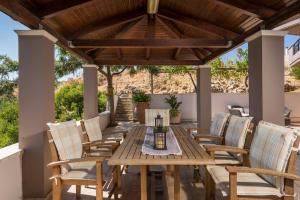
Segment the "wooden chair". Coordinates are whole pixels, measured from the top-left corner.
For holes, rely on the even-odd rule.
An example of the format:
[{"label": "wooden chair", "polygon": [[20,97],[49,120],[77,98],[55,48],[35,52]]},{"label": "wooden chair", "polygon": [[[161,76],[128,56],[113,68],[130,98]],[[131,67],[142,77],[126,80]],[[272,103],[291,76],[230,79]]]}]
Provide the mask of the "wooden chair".
[{"label": "wooden chair", "polygon": [[[53,124],[48,122],[49,130],[47,134],[48,136],[50,146],[52,161],[48,166],[52,168],[52,172],[53,200],[61,200],[61,192],[64,185],[76,185],[76,198],[80,200],[81,185],[96,185],[96,200],[103,200],[103,186],[102,163],[104,160],[110,158],[112,154],[112,149],[106,144],[101,151],[93,151],[88,153],[84,151],[79,131],[74,120],[72,121]],[[114,180],[115,185],[113,186],[112,191],[116,188],[117,181]],[[114,177],[116,179],[115,171],[113,169]]]},{"label": "wooden chair", "polygon": [[[230,116],[228,113],[216,113],[213,117],[209,132],[209,134],[208,134],[203,131],[208,131],[201,128],[188,128],[187,130],[190,135],[198,142],[202,144],[222,144],[223,142],[224,136],[224,132],[226,125],[227,122]],[[196,131],[196,133],[193,132]]]},{"label": "wooden chair", "polygon": [[[245,166],[226,166],[210,165],[206,167],[209,174],[207,178],[206,191],[206,199],[222,199],[237,200],[241,199],[245,200],[256,199],[279,199],[290,200],[294,199],[294,180],[300,180],[299,176],[294,175],[298,148],[300,140],[299,133],[295,130],[262,121],[257,126],[249,152],[249,165]],[[239,153],[246,153],[244,150]]]},{"label": "wooden chair", "polygon": [[204,145],[204,147],[209,154],[214,158],[217,165],[242,165],[244,159],[247,163],[247,153],[249,149],[252,138],[252,132],[254,125],[251,121],[254,118],[250,117],[245,117],[231,116],[226,130],[225,136],[224,145]]},{"label": "wooden chair", "polygon": [[146,109],[145,112],[145,126],[155,126],[155,118],[159,113],[163,118],[163,126],[169,126],[170,124],[170,118],[169,109]]},{"label": "wooden chair", "polygon": [[[119,147],[120,143],[126,136],[126,132],[122,131],[112,134],[108,134],[104,136],[103,137],[102,131],[100,125],[100,117],[99,116],[89,119],[81,120],[80,122],[82,130],[82,136],[84,144],[93,144],[93,147],[96,148],[98,144],[98,147],[102,147],[106,145],[111,146],[113,150],[113,152]],[[85,149],[86,151],[90,151],[92,149]],[[85,146],[88,148],[91,146],[87,145]]]}]

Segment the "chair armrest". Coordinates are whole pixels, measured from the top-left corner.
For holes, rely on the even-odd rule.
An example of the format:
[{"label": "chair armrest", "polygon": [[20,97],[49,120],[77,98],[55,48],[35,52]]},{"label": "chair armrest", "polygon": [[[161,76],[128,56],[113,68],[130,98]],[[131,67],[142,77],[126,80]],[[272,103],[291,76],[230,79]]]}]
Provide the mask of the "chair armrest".
[{"label": "chair armrest", "polygon": [[206,139],[207,139],[220,142],[224,139],[223,138],[222,136],[218,136],[209,134],[196,134],[198,135],[194,135],[194,138],[195,140],[200,142],[201,140]]},{"label": "chair armrest", "polygon": [[221,151],[225,151],[231,153],[237,153],[244,154],[248,154],[248,150],[236,147],[229,146],[219,145],[204,145],[204,149],[205,147],[206,151],[212,153],[210,152]]},{"label": "chair armrest", "polygon": [[246,173],[253,173],[266,175],[271,176],[280,177],[292,180],[299,181],[300,181],[300,176],[298,176],[294,174],[282,172],[275,171],[275,170],[259,168],[244,167],[236,166],[226,166],[226,170],[230,173],[228,174]]},{"label": "chair armrest", "polygon": [[208,131],[206,129],[202,128],[188,128],[186,129],[189,134],[191,134],[192,131],[198,131],[196,132],[201,131]]},{"label": "chair armrest", "polygon": [[91,156],[93,157],[88,157],[73,159],[64,160],[52,162],[47,165],[47,167],[54,167],[63,165],[71,163],[88,162],[94,161],[97,162],[101,162],[105,160],[106,158],[107,157],[97,156]]},{"label": "chair armrest", "polygon": [[97,140],[99,141],[85,142],[81,144],[84,146],[90,146],[88,147],[96,146],[100,146],[102,145],[107,146],[112,145],[110,146],[119,145],[119,142],[115,141],[109,141]]}]

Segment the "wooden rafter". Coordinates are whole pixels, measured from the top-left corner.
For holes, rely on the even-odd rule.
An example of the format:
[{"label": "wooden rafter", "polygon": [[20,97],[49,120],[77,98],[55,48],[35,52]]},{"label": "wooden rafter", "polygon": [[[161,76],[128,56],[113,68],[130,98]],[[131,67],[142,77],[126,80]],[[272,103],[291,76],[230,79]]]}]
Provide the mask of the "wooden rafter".
[{"label": "wooden rafter", "polygon": [[[300,12],[300,1],[297,1],[289,6],[282,9],[268,19],[262,22],[253,28],[246,32],[236,39],[232,41],[232,47],[230,48],[234,48],[244,41],[246,38],[252,35],[261,30],[261,27],[264,27],[268,29],[272,29],[281,22],[292,17]],[[218,49],[205,58],[204,63],[206,63],[211,60],[223,54],[225,50],[222,50]]]},{"label": "wooden rafter", "polygon": [[177,60],[180,53],[182,49],[183,48],[179,48],[175,49],[175,50],[173,54],[173,58],[176,60]]},{"label": "wooden rafter", "polygon": [[51,34],[58,39],[58,42],[61,46],[69,51],[74,54],[78,56],[82,59],[90,63],[94,62],[93,61],[91,57],[86,54],[80,49],[74,49],[70,48],[68,44],[68,40],[63,36],[55,31],[40,19],[40,18],[25,7],[23,2],[20,0],[10,1],[12,0],[3,0],[1,1],[0,2],[0,9],[4,11],[9,15],[15,19],[26,25],[32,29],[38,29],[42,26],[44,30],[45,30]]},{"label": "wooden rafter", "polygon": [[[147,31],[145,35],[145,38],[148,39],[153,39],[155,34],[155,30],[156,16],[151,14],[148,14],[147,23]],[[151,55],[151,50],[150,48],[146,48],[146,50],[145,59],[149,60]]]},{"label": "wooden rafter", "polygon": [[123,57],[122,49],[118,48],[116,49],[117,57],[120,61]]},{"label": "wooden rafter", "polygon": [[106,30],[115,26],[120,25],[126,24],[133,21],[143,18],[144,15],[145,17],[145,13],[143,9],[141,9],[128,13],[112,17],[112,18],[107,19],[94,22],[83,27],[79,27],[76,31],[68,36],[66,37],[70,40],[76,39],[77,38],[88,34],[97,31],[101,31]]},{"label": "wooden rafter", "polygon": [[72,44],[74,48],[92,48],[96,47],[101,48],[198,48],[202,47],[219,48],[228,48],[231,46],[231,42],[221,39],[193,39],[188,39],[84,39],[72,40]]},{"label": "wooden rafter", "polygon": [[123,60],[111,59],[104,59],[96,58],[95,61],[96,64],[101,65],[201,65],[204,63],[200,60],[177,60],[165,58],[163,59],[152,59],[148,60],[141,58],[121,59]]},{"label": "wooden rafter", "polygon": [[43,19],[50,18],[55,16],[77,8],[85,5],[95,0],[73,0],[71,1],[61,1],[61,3],[55,3],[48,6],[44,9],[40,11],[39,12],[39,17]]},{"label": "wooden rafter", "polygon": [[185,16],[182,14],[175,13],[171,11],[163,9],[159,9],[158,16],[174,22],[177,23],[202,31],[207,32],[226,39],[231,39],[236,37],[240,35],[230,30],[214,24],[203,19],[196,19]]},{"label": "wooden rafter", "polygon": [[247,15],[250,16],[263,19],[269,17],[273,15],[276,11],[272,9],[265,6],[255,4],[245,0],[212,0],[217,3],[233,9],[238,10]]}]

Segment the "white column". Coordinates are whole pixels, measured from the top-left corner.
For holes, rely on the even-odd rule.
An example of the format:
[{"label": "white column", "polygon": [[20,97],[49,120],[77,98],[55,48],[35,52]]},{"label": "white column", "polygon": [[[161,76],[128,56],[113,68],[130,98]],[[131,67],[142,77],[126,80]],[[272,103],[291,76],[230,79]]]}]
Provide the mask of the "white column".
[{"label": "white column", "polygon": [[84,91],[84,118],[87,119],[92,118],[98,116],[98,74],[97,65],[84,65],[83,68]]},{"label": "white column", "polygon": [[24,199],[45,198],[51,190],[51,186],[49,178],[51,174],[50,169],[45,166],[51,162],[50,153],[46,132],[47,128],[46,123],[54,121],[54,80],[55,76],[54,59],[54,44],[57,40],[53,36],[43,30],[27,30],[23,31],[16,31],[19,39],[19,104],[20,108],[19,115],[19,142],[20,148],[24,150],[22,165],[23,193]]},{"label": "white column", "polygon": [[262,30],[247,39],[249,51],[249,103],[250,115],[254,117],[254,122],[257,123],[261,120],[263,120],[281,125],[284,125],[284,119],[283,115],[284,109],[284,42],[284,36],[288,33],[284,31],[278,31]]},{"label": "white column", "polygon": [[197,92],[196,90],[197,98],[197,127],[202,128],[206,131],[208,131],[210,127],[211,119],[211,69],[209,65],[198,66],[200,67],[197,70]]}]

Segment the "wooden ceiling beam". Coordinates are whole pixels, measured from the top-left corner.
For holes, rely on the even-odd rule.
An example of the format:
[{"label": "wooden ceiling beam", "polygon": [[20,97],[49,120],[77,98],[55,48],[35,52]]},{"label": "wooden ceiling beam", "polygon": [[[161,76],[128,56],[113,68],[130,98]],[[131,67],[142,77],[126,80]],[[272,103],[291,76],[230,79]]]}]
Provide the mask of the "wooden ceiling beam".
[{"label": "wooden ceiling beam", "polygon": [[101,65],[201,65],[204,63],[200,60],[183,60],[165,59],[151,59],[147,60],[142,58],[138,58],[134,59],[134,58],[129,59],[124,59],[120,60],[116,59],[100,59],[96,58],[95,61],[96,64]]},{"label": "wooden ceiling beam", "polygon": [[250,16],[262,19],[269,17],[275,14],[276,12],[276,11],[272,9],[265,6],[255,4],[245,0],[212,0],[215,2],[222,5],[233,9],[238,10],[243,13],[249,16]]},{"label": "wooden ceiling beam", "polygon": [[51,34],[58,39],[58,44],[70,52],[76,55],[85,61],[89,63],[93,62],[92,58],[86,54],[80,49],[74,49],[70,48],[68,44],[68,40],[63,36],[57,32],[55,31],[40,19],[37,15],[27,8],[25,6],[23,1],[19,0],[12,1],[10,0],[4,0],[0,1],[0,9],[13,18],[24,24],[30,28],[33,29],[39,29],[42,27],[43,29]]},{"label": "wooden ceiling beam", "polygon": [[140,10],[133,11],[129,13],[118,15],[108,19],[101,19],[100,21],[94,22],[82,27],[78,27],[77,29],[78,30],[66,37],[70,40],[72,40],[82,36],[86,35],[93,32],[106,30],[115,26],[126,24],[136,20],[140,19],[145,16],[145,11],[142,9],[138,9]]},{"label": "wooden ceiling beam", "polygon": [[52,3],[44,9],[40,11],[39,12],[38,16],[42,19],[45,19],[54,17],[60,14],[62,14],[66,12],[80,7],[88,4],[96,0],[72,0],[70,1],[59,1],[59,3]]},{"label": "wooden ceiling beam", "polygon": [[231,42],[226,40],[220,39],[193,39],[188,39],[80,39],[72,41],[72,48],[92,48],[96,47],[101,48],[199,48],[203,47],[216,48],[228,48],[231,46]]},{"label": "wooden ceiling beam", "polygon": [[182,49],[181,48],[177,48],[176,50],[175,48],[173,55],[173,59],[177,60],[180,53]]},{"label": "wooden ceiling beam", "polygon": [[[156,19],[156,15],[152,14],[148,14],[147,21],[147,30],[145,36],[146,39],[153,39],[155,36],[155,27]],[[149,60],[151,56],[151,50],[150,48],[146,48],[145,59]]]},{"label": "wooden ceiling beam", "polygon": [[202,31],[227,39],[232,39],[237,37],[241,34],[232,31],[228,29],[216,25],[203,19],[195,19],[190,17],[184,16],[186,15],[176,13],[168,10],[162,9],[160,9],[157,15],[163,18],[183,25],[186,26]]}]

